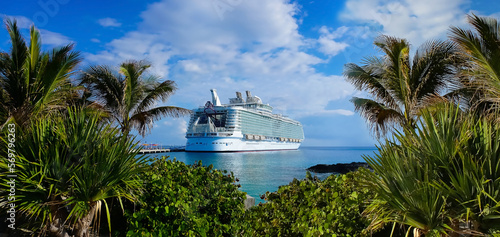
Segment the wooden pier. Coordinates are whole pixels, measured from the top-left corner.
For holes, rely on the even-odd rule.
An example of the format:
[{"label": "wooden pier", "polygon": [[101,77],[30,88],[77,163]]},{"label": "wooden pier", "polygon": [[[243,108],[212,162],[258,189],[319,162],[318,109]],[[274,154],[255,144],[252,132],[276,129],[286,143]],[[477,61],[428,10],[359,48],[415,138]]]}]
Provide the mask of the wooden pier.
[{"label": "wooden pier", "polygon": [[185,146],[173,146],[169,148],[149,148],[141,149],[139,152],[139,154],[143,154],[158,153],[175,152],[180,152],[185,151]]},{"label": "wooden pier", "polygon": [[162,153],[169,152],[172,150],[168,149],[143,149],[139,151],[139,154],[143,154],[158,153]]}]

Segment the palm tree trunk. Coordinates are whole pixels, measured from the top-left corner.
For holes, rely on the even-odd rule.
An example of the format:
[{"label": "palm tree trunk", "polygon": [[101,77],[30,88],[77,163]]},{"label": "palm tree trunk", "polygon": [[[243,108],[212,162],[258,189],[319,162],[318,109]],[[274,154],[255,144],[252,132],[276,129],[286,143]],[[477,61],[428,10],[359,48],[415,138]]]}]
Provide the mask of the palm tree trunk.
[{"label": "palm tree trunk", "polygon": [[453,219],[455,220],[452,220],[450,228],[451,227],[454,231],[449,234],[450,237],[458,237],[461,235],[458,233],[460,230],[460,224],[458,220],[457,219]]},{"label": "palm tree trunk", "polygon": [[53,220],[49,223],[48,228],[49,236],[60,237],[70,237],[70,236],[67,232],[65,227],[64,226],[64,222],[66,219],[67,213],[63,213],[61,212],[67,210],[61,205],[54,205],[50,207],[52,215],[54,216]]},{"label": "palm tree trunk", "polygon": [[97,205],[94,204],[87,215],[78,221],[75,230],[76,228],[76,237],[90,237],[90,233],[89,230],[94,218],[96,210],[97,210]]},{"label": "palm tree trunk", "polygon": [[50,236],[59,237],[70,237],[63,225],[64,221],[60,218],[55,218],[55,219],[49,226],[49,234]]}]

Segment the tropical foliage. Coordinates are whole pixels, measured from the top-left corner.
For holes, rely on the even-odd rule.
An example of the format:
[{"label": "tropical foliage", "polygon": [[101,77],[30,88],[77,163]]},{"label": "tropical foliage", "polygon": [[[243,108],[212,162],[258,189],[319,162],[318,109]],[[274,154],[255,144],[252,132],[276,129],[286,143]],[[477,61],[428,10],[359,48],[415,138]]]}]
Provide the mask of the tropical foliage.
[{"label": "tropical foliage", "polygon": [[459,47],[461,53],[466,60],[462,67],[459,76],[464,87],[461,91],[463,101],[467,103],[471,108],[487,112],[489,111],[498,112],[500,103],[500,23],[497,19],[489,17],[480,17],[473,14],[468,16],[468,20],[473,30],[456,27],[451,27],[451,40],[455,42]]},{"label": "tropical foliage", "polygon": [[[105,210],[109,215],[107,202],[108,198],[125,198],[134,201],[142,186],[138,174],[143,172],[143,159],[137,156],[137,150],[132,139],[120,135],[118,130],[108,125],[99,123],[99,115],[89,115],[77,109],[69,109],[67,115],[54,118],[33,121],[29,128],[17,133],[15,145],[17,182],[23,184],[16,187],[15,203],[18,212],[23,214],[29,218],[29,226],[42,235],[61,236],[68,234],[78,236],[89,236],[92,224],[96,224],[100,221],[93,218]],[[4,148],[8,147],[7,142],[2,135],[1,154],[2,159],[7,158],[7,152]],[[1,166],[3,179],[7,173],[7,164],[2,161]],[[3,199],[1,205],[5,208],[7,199]],[[6,193],[2,190],[2,196],[7,197]]]},{"label": "tropical foliage", "polygon": [[33,25],[30,30],[30,38],[29,45],[25,42],[15,21],[6,20],[6,26],[10,36],[12,47],[10,52],[0,52],[0,129],[7,123],[5,122],[14,120],[17,124],[24,127],[29,125],[31,118],[43,116],[55,111],[66,108],[67,100],[76,93],[70,83],[69,78],[75,71],[75,69],[81,59],[79,53],[72,50],[73,46],[72,44],[51,50],[50,52],[43,52],[41,42],[40,33]]},{"label": "tropical foliage", "polygon": [[[297,180],[263,196],[267,202],[244,212],[244,193],[238,190],[233,174],[207,167],[198,162],[192,165],[165,158],[151,160],[149,165],[137,152],[136,145],[128,133],[135,128],[143,137],[161,116],[183,116],[191,111],[173,106],[155,106],[160,101],[165,102],[176,90],[175,83],[169,80],[160,82],[158,76],[148,74],[149,64],[143,61],[127,61],[122,63],[117,72],[106,66],[91,66],[81,74],[81,86],[71,86],[70,79],[81,59],[71,44],[46,52],[42,51],[40,32],[31,26],[29,43],[25,42],[15,21],[5,21],[12,45],[10,52],[0,52],[0,129],[7,124],[18,126],[15,144],[9,142],[4,134],[0,137],[0,159],[15,158],[17,181],[15,201],[8,203],[9,182],[0,183],[0,210],[15,205],[31,235],[73,236],[88,236],[99,228],[101,215],[111,228],[109,199],[116,200],[123,211],[123,198],[139,204],[135,211],[128,210],[128,236],[361,236],[372,234],[384,227],[408,226],[415,236],[482,236],[500,232],[500,129],[499,125],[500,71],[500,24],[497,19],[470,15],[468,19],[473,30],[451,27],[451,41],[431,41],[424,44],[410,57],[410,45],[406,40],[382,35],[374,43],[383,52],[383,57],[366,57],[362,65],[346,64],[344,75],[359,90],[366,91],[372,98],[352,98],[355,108],[365,118],[378,138],[393,130],[393,136],[382,141],[376,155],[364,157],[374,171],[364,170],[344,175],[331,176],[322,181],[308,174],[305,180]],[[101,109],[120,129],[102,120],[103,115],[87,107]],[[6,178],[8,163],[0,163],[1,178]],[[459,106],[448,103],[448,99],[459,97]],[[9,156],[7,149],[15,145],[15,157]],[[68,108],[68,104],[83,106],[88,108]],[[473,113],[461,109],[473,109]]]},{"label": "tropical foliage", "polygon": [[373,98],[362,98],[354,97],[350,100],[354,103],[355,109],[365,118],[377,137],[384,135],[393,128],[401,126],[415,127],[415,121],[421,108],[428,106],[445,88],[456,83],[454,79],[456,55],[456,49],[451,42],[441,41],[431,41],[424,44],[418,49],[411,60],[410,55],[410,44],[405,40],[383,35],[376,39],[374,43],[383,53],[384,57],[366,57],[362,66],[351,63],[346,64],[344,72],[347,81],[351,82],[356,89],[368,92]]},{"label": "tropical foliage", "polygon": [[375,172],[364,172],[367,181],[377,194],[376,198],[366,212],[372,221],[370,229],[376,229],[387,223],[399,223],[411,226],[420,234],[427,236],[435,236],[465,234],[485,234],[500,227],[500,173],[500,130],[498,124],[464,113],[452,105],[447,105],[437,112],[423,111],[415,129],[407,129],[403,132],[397,132],[393,139],[387,139],[379,148],[379,154],[373,157],[364,157]]},{"label": "tropical foliage", "polygon": [[[18,224],[24,224],[13,234],[20,235],[19,230],[29,230],[31,235],[70,236],[88,236],[99,229],[100,222],[99,217],[104,216],[111,229],[108,201],[112,200],[123,208],[122,198],[135,202],[143,187],[138,175],[145,169],[143,158],[137,155],[136,145],[128,134],[135,127],[143,136],[152,122],[164,115],[178,116],[188,114],[188,110],[171,106],[153,107],[159,101],[165,101],[177,89],[173,81],[157,82],[158,77],[144,73],[151,66],[141,61],[129,61],[121,65],[120,74],[113,74],[107,66],[93,66],[81,76],[84,87],[71,84],[81,58],[80,53],[73,51],[73,44],[43,52],[40,34],[36,27],[31,26],[29,43],[25,41],[16,22],[8,19],[4,22],[11,39],[12,49],[8,52],[0,52],[0,124],[1,135],[0,159],[15,159],[17,182],[23,185],[17,186],[14,202],[7,198],[9,193],[3,188],[0,194],[0,209],[4,210],[11,205],[16,205]],[[119,122],[121,130],[101,119],[111,116]],[[9,163],[2,162],[0,166],[2,178],[6,178]],[[15,126],[14,143],[3,133]],[[107,85],[111,92],[104,92]],[[9,147],[16,153],[8,152]],[[8,186],[4,181],[3,187]]]},{"label": "tropical foliage", "polygon": [[359,172],[352,172],[344,175],[332,175],[322,181],[312,176],[308,173],[306,179],[302,180],[294,179],[289,185],[281,186],[277,192],[267,193],[264,197],[269,202],[250,209],[246,222],[251,225],[246,236],[366,236],[370,233],[364,231],[370,221],[361,215],[369,200],[374,197],[370,189],[359,185]]},{"label": "tropical foliage", "polygon": [[225,171],[214,170],[212,165],[207,167],[202,165],[201,161],[191,165],[187,165],[181,162],[164,157],[159,159],[152,159],[149,169],[141,175],[144,183],[145,192],[139,199],[140,205],[134,213],[129,213],[129,230],[127,236],[241,236],[242,226],[242,220],[244,213],[244,203],[245,193],[238,190],[233,173],[229,174]]},{"label": "tropical foliage", "polygon": [[185,109],[173,106],[164,106],[154,107],[159,100],[165,102],[177,89],[174,82],[169,80],[158,82],[159,77],[154,75],[149,75],[145,72],[151,65],[143,61],[126,61],[120,65],[119,73],[115,73],[109,66],[92,66],[85,71],[81,79],[81,84],[86,86],[87,89],[94,94],[94,98],[96,102],[101,104],[111,117],[121,128],[122,132],[126,135],[133,129],[137,129],[143,137],[151,128],[154,121],[159,119],[163,116],[168,116],[177,117],[189,114],[190,110]]}]

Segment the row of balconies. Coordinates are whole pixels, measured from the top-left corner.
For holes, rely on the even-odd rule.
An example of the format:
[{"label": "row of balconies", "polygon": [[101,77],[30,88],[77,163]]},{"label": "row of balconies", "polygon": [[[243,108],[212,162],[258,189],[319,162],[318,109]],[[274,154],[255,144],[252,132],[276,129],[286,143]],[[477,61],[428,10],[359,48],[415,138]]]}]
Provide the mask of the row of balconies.
[{"label": "row of balconies", "polygon": [[213,133],[215,132],[212,132],[208,133],[188,133],[187,132],[186,137],[190,138],[188,137],[228,137],[233,135],[233,133],[221,132]]},{"label": "row of balconies", "polygon": [[262,135],[246,134],[245,135],[245,139],[248,140],[277,140],[283,142],[292,142],[299,143],[303,141],[300,139],[291,138],[279,137],[270,137]]}]

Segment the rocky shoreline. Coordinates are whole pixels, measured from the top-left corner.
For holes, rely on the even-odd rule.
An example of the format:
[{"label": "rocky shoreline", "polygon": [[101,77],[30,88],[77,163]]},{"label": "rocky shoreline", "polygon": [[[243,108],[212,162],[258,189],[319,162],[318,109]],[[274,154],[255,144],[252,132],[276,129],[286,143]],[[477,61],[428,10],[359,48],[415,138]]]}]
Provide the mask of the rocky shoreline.
[{"label": "rocky shoreline", "polygon": [[350,163],[341,163],[328,165],[326,164],[320,164],[313,166],[310,167],[306,169],[307,171],[317,173],[336,173],[343,174],[348,173],[348,172],[357,170],[359,167],[370,168],[366,162],[354,162]]}]

